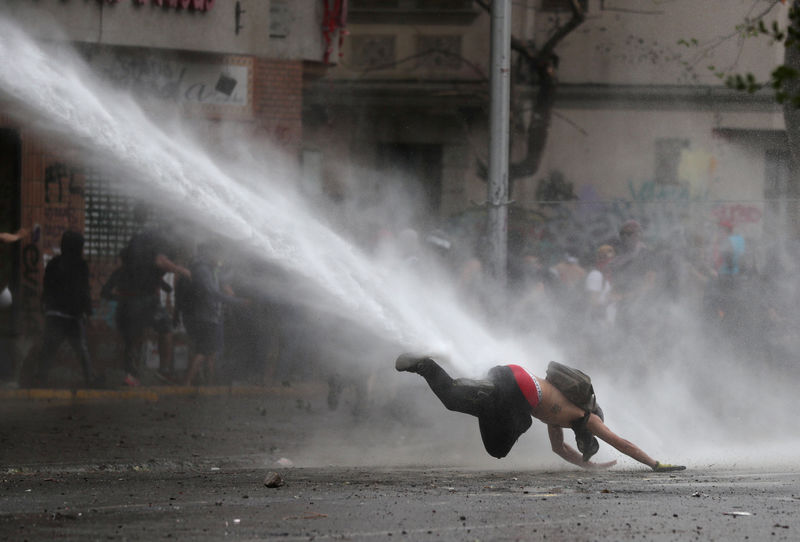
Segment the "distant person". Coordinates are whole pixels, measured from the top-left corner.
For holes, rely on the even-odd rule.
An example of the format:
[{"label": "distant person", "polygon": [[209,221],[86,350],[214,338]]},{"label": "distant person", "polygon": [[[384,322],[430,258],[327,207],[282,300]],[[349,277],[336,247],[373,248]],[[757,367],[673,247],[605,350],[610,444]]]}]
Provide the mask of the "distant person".
[{"label": "distant person", "polygon": [[4,232],[0,232],[0,242],[10,244],[18,241],[22,239],[28,235],[28,230],[24,228],[20,228],[17,232],[13,233]]},{"label": "distant person", "polygon": [[[552,450],[566,461],[586,469],[612,467],[617,461],[597,463],[588,460],[597,450],[596,436],[628,456],[658,472],[682,470],[686,467],[661,463],[651,457],[633,443],[617,435],[606,426],[592,394],[593,407],[589,410],[572,402],[547,379],[541,379],[517,365],[497,366],[490,370],[486,380],[452,379],[432,358],[404,354],[396,359],[395,370],[416,373],[422,376],[447,409],[472,415],[478,418],[481,436],[487,453],[497,458],[505,457],[518,439],[531,425],[531,416],[547,424]],[[564,442],[563,428],[573,428],[579,451]]]},{"label": "distant person", "polygon": [[575,291],[582,285],[587,272],[580,264],[578,258],[568,251],[560,261],[550,268],[550,270],[557,282],[560,288],[566,291]]},{"label": "distant person", "polygon": [[558,328],[553,319],[551,292],[554,277],[535,254],[527,254],[521,259],[519,285],[514,294],[515,301],[512,306],[512,321],[516,329],[523,333],[527,333],[532,329],[536,329],[547,334],[556,332]]},{"label": "distant person", "polygon": [[613,325],[616,314],[616,309],[614,305],[610,282],[605,269],[615,256],[615,249],[610,245],[606,244],[599,247],[596,252],[594,266],[587,275],[584,284],[588,305],[588,320],[591,327],[604,327]]},{"label": "distant person", "polygon": [[46,267],[43,282],[43,304],[45,316],[45,328],[34,381],[35,385],[45,385],[50,365],[62,342],[66,339],[77,356],[82,366],[84,379],[87,386],[96,386],[99,382],[93,372],[87,340],[86,329],[88,318],[92,313],[88,266],[82,255],[84,239],[80,233],[73,231],[64,231],[61,240],[61,253],[50,260]]},{"label": "distant person", "polygon": [[176,285],[176,309],[180,311],[193,352],[191,356],[184,383],[187,387],[192,384],[201,369],[205,368],[206,383],[213,383],[215,378],[215,360],[222,348],[223,334],[223,303],[243,305],[245,301],[232,295],[232,291],[220,283],[220,275],[223,261],[222,256],[223,248],[221,242],[209,241],[198,246],[195,260],[190,264],[191,280],[185,278],[179,279]]},{"label": "distant person", "polygon": [[745,286],[742,280],[745,275],[745,257],[746,245],[745,240],[741,235],[734,233],[734,225],[729,221],[723,220],[718,223],[717,233],[713,244],[712,263],[716,276],[707,289],[707,308],[711,314],[711,318],[737,340],[746,338],[743,332],[752,328],[748,319],[748,313],[754,309],[756,301],[762,301],[759,294],[756,299],[747,301]]},{"label": "distant person", "polygon": [[114,286],[119,304],[116,312],[117,325],[125,343],[124,364],[126,373],[125,384],[138,387],[143,341],[148,328],[154,329],[158,333],[160,368],[164,378],[169,378],[172,361],[172,319],[160,299],[160,289],[170,288],[163,280],[164,274],[170,272],[191,279],[191,274],[188,269],[173,262],[168,255],[170,251],[168,244],[158,230],[147,226],[148,208],[140,203],[133,209],[133,221],[140,225],[141,230],[132,236],[121,255],[122,264]]},{"label": "distant person", "polygon": [[[0,232],[0,243],[11,244],[19,241],[28,235],[28,230],[23,228],[14,233]],[[11,292],[9,289],[7,284],[0,284],[1,288],[0,289],[0,309],[5,309],[11,306],[13,301]]]},{"label": "distant person", "polygon": [[714,266],[719,276],[728,277],[738,276],[742,271],[743,258],[746,245],[745,240],[741,235],[734,233],[734,227],[731,221],[724,220],[719,222],[719,228],[717,237],[715,241],[713,259],[714,257]]},{"label": "distant person", "polygon": [[642,240],[642,226],[635,220],[627,220],[621,227],[619,231],[619,240],[614,259],[607,264],[605,271],[611,284],[617,307],[616,323],[621,329],[632,330],[639,330],[645,326],[645,320],[646,312],[651,308],[647,302],[655,284],[656,275],[652,253]]}]

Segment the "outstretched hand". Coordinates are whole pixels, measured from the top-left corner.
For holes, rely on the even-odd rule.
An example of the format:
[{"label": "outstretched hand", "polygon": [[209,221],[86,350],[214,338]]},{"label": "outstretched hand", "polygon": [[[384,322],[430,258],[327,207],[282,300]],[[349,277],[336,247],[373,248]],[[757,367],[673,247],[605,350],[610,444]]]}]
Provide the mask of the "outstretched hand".
[{"label": "outstretched hand", "polygon": [[584,468],[588,469],[592,469],[599,470],[607,469],[617,464],[616,460],[611,461],[598,463],[589,461],[584,464]]}]

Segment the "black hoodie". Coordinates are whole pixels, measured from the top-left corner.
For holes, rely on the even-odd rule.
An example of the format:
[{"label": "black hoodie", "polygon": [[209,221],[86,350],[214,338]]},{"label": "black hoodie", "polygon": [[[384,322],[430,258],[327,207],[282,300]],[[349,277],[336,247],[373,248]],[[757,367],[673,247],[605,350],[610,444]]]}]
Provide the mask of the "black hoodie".
[{"label": "black hoodie", "polygon": [[45,311],[53,311],[78,318],[84,314],[88,315],[92,313],[88,266],[82,255],[84,239],[80,233],[72,231],[67,231],[62,235],[61,244],[61,254],[53,258],[48,264],[45,271],[43,285],[43,300]]}]

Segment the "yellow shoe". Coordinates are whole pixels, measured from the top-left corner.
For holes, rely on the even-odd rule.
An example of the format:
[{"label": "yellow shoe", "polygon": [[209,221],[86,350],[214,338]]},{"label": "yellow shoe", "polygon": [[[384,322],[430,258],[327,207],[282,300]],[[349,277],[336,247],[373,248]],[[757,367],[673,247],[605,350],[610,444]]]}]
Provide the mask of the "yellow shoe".
[{"label": "yellow shoe", "polygon": [[671,472],[685,470],[687,467],[679,465],[674,465],[662,463],[657,461],[654,467],[653,466],[653,471],[658,472]]}]

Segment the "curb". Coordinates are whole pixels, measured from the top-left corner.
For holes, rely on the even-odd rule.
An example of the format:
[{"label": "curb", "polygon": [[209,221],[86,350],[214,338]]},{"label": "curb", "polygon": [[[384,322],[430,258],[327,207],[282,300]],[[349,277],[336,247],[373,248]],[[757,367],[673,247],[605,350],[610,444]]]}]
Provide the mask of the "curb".
[{"label": "curb", "polygon": [[120,400],[128,400],[133,399],[155,402],[162,398],[173,397],[208,397],[231,396],[252,396],[263,395],[289,397],[303,397],[320,393],[320,383],[309,383],[293,387],[241,386],[205,386],[199,387],[177,386],[165,386],[143,387],[115,390],[93,389],[44,389],[40,388],[0,390],[0,400],[57,400],[80,401]]}]

